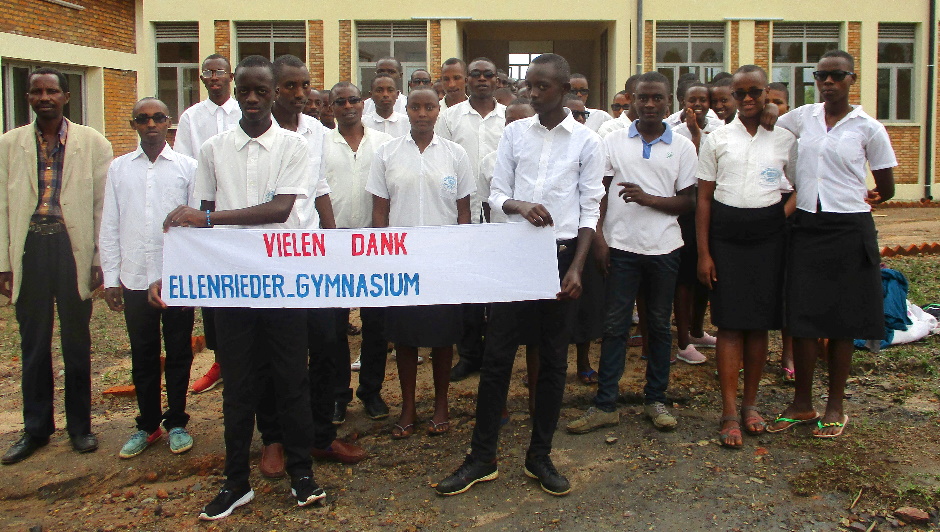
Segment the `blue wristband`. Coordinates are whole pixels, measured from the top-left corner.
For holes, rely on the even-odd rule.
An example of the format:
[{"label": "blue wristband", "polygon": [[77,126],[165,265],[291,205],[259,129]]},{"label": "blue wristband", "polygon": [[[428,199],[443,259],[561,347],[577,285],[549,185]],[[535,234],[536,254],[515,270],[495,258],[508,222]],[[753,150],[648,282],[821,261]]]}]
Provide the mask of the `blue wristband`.
[{"label": "blue wristband", "polygon": [[207,227],[212,227],[212,224],[210,216],[211,211],[210,210],[206,210],[206,217]]}]

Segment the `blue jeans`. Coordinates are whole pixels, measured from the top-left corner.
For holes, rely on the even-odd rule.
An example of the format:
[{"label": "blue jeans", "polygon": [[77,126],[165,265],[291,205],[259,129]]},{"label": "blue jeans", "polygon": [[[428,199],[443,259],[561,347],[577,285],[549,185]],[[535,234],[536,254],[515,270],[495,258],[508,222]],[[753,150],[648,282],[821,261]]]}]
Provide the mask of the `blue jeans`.
[{"label": "blue jeans", "polygon": [[608,412],[614,411],[619,394],[619,382],[623,375],[628,340],[634,305],[638,292],[645,297],[647,308],[648,349],[649,353],[644,391],[645,403],[665,402],[665,392],[668,386],[670,366],[671,335],[670,320],[675,286],[679,265],[679,249],[665,255],[642,255],[615,249],[610,249],[610,268],[607,287],[606,313],[599,369],[599,382],[595,403],[598,409]]}]

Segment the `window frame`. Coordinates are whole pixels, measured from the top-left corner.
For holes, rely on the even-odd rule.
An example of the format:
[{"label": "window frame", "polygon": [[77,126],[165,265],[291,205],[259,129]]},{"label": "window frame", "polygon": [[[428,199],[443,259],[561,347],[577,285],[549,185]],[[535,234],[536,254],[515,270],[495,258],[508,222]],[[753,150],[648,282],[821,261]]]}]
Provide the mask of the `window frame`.
[{"label": "window frame", "polygon": [[[820,43],[833,46],[825,51],[837,49],[841,46],[841,23],[831,24],[833,23],[774,23],[774,27],[769,48],[770,54],[770,82],[782,82],[787,85],[789,96],[789,105],[791,109],[806,104],[820,102],[819,92],[811,75],[809,83],[804,79],[800,81],[799,89],[804,92],[807,86],[813,86],[813,101],[797,103],[797,87],[794,85],[798,69],[814,71],[818,63],[807,61],[807,48],[810,43]],[[776,43],[801,43],[801,62],[774,61],[773,49]],[[837,29],[835,40],[831,37],[823,37],[809,36],[813,28],[831,31],[834,24]],[[790,35],[775,35],[779,27],[790,29],[791,34],[796,27],[802,27],[802,36]],[[783,81],[776,79],[775,72],[784,69],[788,71],[788,81]]]},{"label": "window frame", "polygon": [[[913,51],[912,61],[908,63],[884,63],[879,60],[877,68],[880,80],[880,74],[883,69],[889,72],[888,117],[881,116],[881,107],[878,103],[880,90],[876,90],[876,116],[879,121],[902,123],[911,123],[916,121],[917,113],[917,107],[914,103],[916,94],[916,58],[917,54],[916,23],[897,24],[893,23],[879,23],[879,35],[878,42],[879,48],[882,43],[888,43],[911,44]],[[900,70],[909,70],[911,74],[910,92],[909,96],[911,101],[910,118],[897,118],[898,90],[898,74]],[[905,30],[909,30],[911,36],[883,36],[882,28],[906,26]],[[878,89],[882,88],[879,81]]]},{"label": "window frame", "polygon": [[[727,29],[726,24],[722,22],[676,22],[670,21],[657,23],[654,42],[654,69],[667,77],[671,84],[670,91],[675,92],[675,85],[680,76],[693,71],[703,82],[707,83],[711,82],[711,77],[725,69],[726,61]],[[721,52],[720,62],[708,62],[692,61],[693,57],[692,52],[693,44],[709,43],[720,44],[718,48]],[[659,62],[656,57],[661,45],[684,44],[688,61],[672,62]],[[672,109],[678,109],[679,102],[677,94],[673,94]],[[721,37],[717,37],[717,31],[720,27]]]},{"label": "window frame", "polygon": [[[201,63],[171,62],[163,63],[159,61],[159,43],[193,43],[196,47],[198,61],[199,39],[199,22],[154,22],[154,46],[156,91],[158,99],[160,96],[160,77],[159,73],[161,68],[174,68],[176,72],[176,99],[177,109],[169,109],[172,118],[171,122],[173,126],[177,125],[180,117],[187,108],[199,102],[199,87],[201,72]],[[196,96],[195,101],[185,104],[186,89],[182,82],[184,78],[184,73],[187,69],[194,70],[196,74]],[[175,25],[181,30],[183,25],[195,27],[195,37],[177,36],[160,36],[159,28],[163,26],[168,28]]]},{"label": "window frame", "polygon": [[[70,81],[70,101],[78,101],[80,105],[80,118],[76,119],[71,116],[68,108],[64,114],[72,122],[85,125],[88,116],[87,111],[88,106],[87,93],[87,70],[71,65],[63,65],[51,63],[41,63],[11,60],[12,61],[3,60],[0,74],[3,84],[3,118],[4,132],[26,125],[35,121],[36,115],[26,101],[26,92],[16,95],[13,79],[13,68],[23,68],[30,72],[42,67],[50,67],[55,68],[64,74],[79,76],[81,80],[81,86],[79,90],[79,94],[75,94],[74,88]],[[25,104],[29,121],[25,124],[17,124],[15,119],[17,102]]]},{"label": "window frame", "polygon": [[[371,88],[366,84],[371,82],[375,67],[375,61],[364,61],[361,52],[361,43],[389,43],[389,56],[396,57],[402,65],[402,77],[400,90],[407,94],[408,89],[406,80],[410,79],[411,74],[417,70],[428,70],[429,51],[427,42],[428,36],[427,24],[410,21],[356,21],[356,65],[355,70],[358,76],[358,82],[363,94],[368,94]],[[406,61],[396,56],[396,43],[407,43],[421,43],[424,48],[424,61]],[[416,32],[420,26],[423,35],[411,34]],[[379,34],[387,32],[387,36]]]},{"label": "window frame", "polygon": [[[306,21],[302,20],[282,20],[278,21],[235,21],[235,40],[234,47],[236,57],[232,64],[237,64],[242,58],[239,44],[244,43],[268,43],[268,58],[272,61],[276,58],[274,49],[276,43],[299,43],[303,44],[304,52],[299,57],[306,62],[307,52],[307,43],[308,39]],[[269,29],[269,34],[265,36],[250,36],[240,35],[238,31],[252,31],[259,32],[263,29]],[[278,31],[295,31],[302,29],[303,36],[278,36]]]}]

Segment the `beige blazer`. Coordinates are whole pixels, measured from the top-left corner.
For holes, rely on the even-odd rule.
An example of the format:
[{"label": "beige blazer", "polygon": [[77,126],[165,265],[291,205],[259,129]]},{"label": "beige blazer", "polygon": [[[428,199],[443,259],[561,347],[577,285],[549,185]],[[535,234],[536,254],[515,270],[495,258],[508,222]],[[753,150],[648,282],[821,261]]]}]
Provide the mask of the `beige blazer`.
[{"label": "beige blazer", "polygon": [[[91,267],[99,265],[97,244],[108,168],[113,157],[111,144],[105,137],[92,128],[69,122],[60,199],[64,220],[71,243],[76,267],[79,294],[84,300],[90,297]],[[38,203],[38,178],[35,125],[29,124],[10,131],[0,136],[0,272],[13,272],[13,290],[11,302],[17,302],[22,276],[22,260],[29,224]]]}]

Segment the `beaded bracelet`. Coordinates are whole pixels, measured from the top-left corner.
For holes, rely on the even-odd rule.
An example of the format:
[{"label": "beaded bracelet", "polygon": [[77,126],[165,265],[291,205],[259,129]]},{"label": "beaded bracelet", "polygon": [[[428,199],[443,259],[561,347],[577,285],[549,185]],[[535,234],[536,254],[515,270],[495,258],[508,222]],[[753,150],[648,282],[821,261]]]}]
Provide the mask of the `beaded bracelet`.
[{"label": "beaded bracelet", "polygon": [[211,228],[212,226],[212,224],[210,216],[211,211],[210,210],[206,210],[206,217],[207,227]]}]

